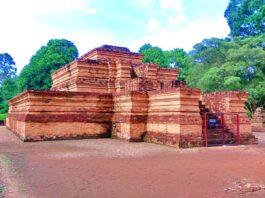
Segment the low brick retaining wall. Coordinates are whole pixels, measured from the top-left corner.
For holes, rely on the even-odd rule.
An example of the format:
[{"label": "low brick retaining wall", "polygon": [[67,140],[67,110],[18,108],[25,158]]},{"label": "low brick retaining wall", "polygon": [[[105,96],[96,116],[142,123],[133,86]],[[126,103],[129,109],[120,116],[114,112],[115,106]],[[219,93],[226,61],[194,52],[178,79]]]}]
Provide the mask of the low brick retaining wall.
[{"label": "low brick retaining wall", "polygon": [[9,101],[9,112],[7,116],[7,127],[17,134],[23,141],[32,141],[58,139],[68,139],[98,137],[104,137],[109,135],[111,127],[112,107],[113,107],[111,94],[88,93],[79,92],[37,91],[26,91],[17,96]]}]

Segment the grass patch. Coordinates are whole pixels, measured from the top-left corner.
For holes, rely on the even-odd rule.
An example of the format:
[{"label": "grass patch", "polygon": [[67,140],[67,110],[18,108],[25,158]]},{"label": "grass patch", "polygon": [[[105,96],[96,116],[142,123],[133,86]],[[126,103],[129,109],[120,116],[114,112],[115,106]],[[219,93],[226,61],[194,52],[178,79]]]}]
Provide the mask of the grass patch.
[{"label": "grass patch", "polygon": [[0,121],[2,121],[6,119],[6,114],[0,114]]}]

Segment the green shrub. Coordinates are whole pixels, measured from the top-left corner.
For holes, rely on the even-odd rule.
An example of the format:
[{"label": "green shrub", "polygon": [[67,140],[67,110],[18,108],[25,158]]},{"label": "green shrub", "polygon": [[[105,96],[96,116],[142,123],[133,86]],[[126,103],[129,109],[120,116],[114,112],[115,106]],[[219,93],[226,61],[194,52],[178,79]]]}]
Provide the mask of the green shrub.
[{"label": "green shrub", "polygon": [[6,118],[6,114],[0,114],[0,121],[7,119]]}]

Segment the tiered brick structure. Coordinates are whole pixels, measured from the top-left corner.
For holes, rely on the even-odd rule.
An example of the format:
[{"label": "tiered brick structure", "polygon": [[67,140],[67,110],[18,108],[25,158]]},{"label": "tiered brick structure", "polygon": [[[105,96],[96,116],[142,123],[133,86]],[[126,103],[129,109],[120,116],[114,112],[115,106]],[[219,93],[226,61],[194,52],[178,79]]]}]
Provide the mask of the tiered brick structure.
[{"label": "tiered brick structure", "polygon": [[202,133],[202,126],[199,107],[198,106],[200,95],[201,94],[199,89],[193,89],[185,87],[178,87],[166,90],[158,91],[153,91],[149,92],[149,107],[147,125],[147,133],[145,139],[150,142],[154,142],[183,147],[203,146]]},{"label": "tiered brick structure", "polygon": [[[185,83],[176,80],[180,70],[162,68],[155,64],[142,64],[142,54],[130,52],[127,48],[104,45],[89,52],[73,62],[63,67],[52,74],[53,85],[50,91],[25,91],[9,101],[9,111],[6,124],[13,131],[24,141],[33,141],[54,139],[100,137],[116,137],[130,141],[146,141],[170,145],[183,148],[203,145],[202,124],[200,113],[199,103],[202,97],[200,90],[186,87]],[[237,100],[238,106],[229,105],[230,110],[242,113],[242,132],[251,134],[249,126],[242,107],[245,97],[242,93],[243,100]],[[210,97],[204,96],[205,102],[210,103]],[[226,99],[219,101],[226,105]]]},{"label": "tiered brick structure", "polygon": [[73,92],[37,91],[25,91],[9,101],[10,107],[6,124],[14,132],[24,141],[31,141],[55,139],[67,139],[85,137],[105,137],[110,135],[113,102],[112,99],[112,94],[105,93]]}]

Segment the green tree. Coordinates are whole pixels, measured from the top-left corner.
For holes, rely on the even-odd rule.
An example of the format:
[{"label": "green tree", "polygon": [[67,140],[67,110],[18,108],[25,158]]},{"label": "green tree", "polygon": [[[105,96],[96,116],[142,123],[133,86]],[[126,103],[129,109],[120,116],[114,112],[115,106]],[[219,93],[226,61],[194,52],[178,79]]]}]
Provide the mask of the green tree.
[{"label": "green tree", "polygon": [[166,59],[165,55],[162,50],[162,49],[158,47],[154,47],[149,44],[145,44],[140,48],[139,52],[143,54],[144,55],[143,62],[146,63],[154,63],[160,65],[162,67],[169,67],[169,65]]},{"label": "green tree", "polygon": [[6,78],[12,78],[16,77],[16,72],[17,70],[15,66],[15,63],[12,57],[7,53],[2,53],[4,54],[0,54],[0,87]]},{"label": "green tree", "polygon": [[170,68],[180,68],[180,74],[179,78],[180,80],[184,80],[185,79],[187,75],[189,70],[189,66],[187,65],[191,64],[188,54],[182,49],[178,48],[172,49],[174,50],[164,51],[158,47],[154,47],[150,44],[144,44],[138,51],[144,55],[143,62],[146,63],[155,63],[161,66],[161,67]]},{"label": "green tree", "polygon": [[257,108],[258,107],[265,107],[265,85],[264,81],[263,81],[256,83],[248,89],[249,97],[248,96],[248,101],[246,102],[246,106],[247,110],[252,114],[250,115],[254,115],[255,111]]},{"label": "green tree", "polygon": [[238,37],[243,37],[259,35],[265,33],[265,0],[230,0],[230,2],[224,14],[226,18],[231,31],[230,35],[233,37],[240,36]]},{"label": "green tree", "polygon": [[[231,48],[233,48],[235,44],[230,42],[229,40],[225,40],[216,38],[213,38],[209,39],[205,39],[200,43],[194,45],[193,50],[189,52],[189,54],[192,64],[190,64],[189,70],[189,74],[186,78],[186,79],[188,83],[191,87],[196,87],[200,88],[204,91],[213,91],[218,88],[219,91],[221,88],[220,84],[215,86],[212,89],[210,85],[213,82],[207,81],[203,82],[202,79],[206,75],[211,75],[214,73],[220,73],[221,70],[212,70],[210,71],[211,68],[220,68],[223,63],[225,62],[227,54],[227,51]],[[207,85],[207,82],[209,82],[209,85]],[[200,85],[198,82],[201,81]]]},{"label": "green tree", "polygon": [[242,88],[241,80],[240,77],[232,76],[228,76],[224,78],[224,86],[226,89],[226,90],[230,91],[237,90],[241,90]]},{"label": "green tree", "polygon": [[214,68],[210,68],[203,76],[202,75],[197,84],[198,88],[199,86],[205,93],[205,91],[209,92],[218,90],[222,90],[224,78],[223,77],[223,73],[222,69],[221,69],[217,67],[212,67]]},{"label": "green tree", "polygon": [[144,53],[147,49],[152,48],[152,45],[148,43],[144,44],[141,48],[140,46],[139,53],[144,54]]},{"label": "green tree", "polygon": [[204,91],[219,91],[236,90],[249,92],[249,96],[246,107],[252,114],[254,112],[256,107],[264,106],[265,92],[265,53],[264,42],[265,34],[262,35],[253,37],[248,37],[244,39],[236,38],[232,40],[228,39],[223,40],[219,39],[207,39],[195,45],[194,50],[190,53],[190,57],[193,64],[191,64],[190,72],[187,78],[188,85],[192,87],[196,87],[200,88]]},{"label": "green tree", "polygon": [[8,100],[17,95],[19,91],[18,92],[18,87],[16,83],[16,79],[14,79],[6,78],[3,82],[2,86],[0,88],[0,113],[6,113],[8,110]]},{"label": "green tree", "polygon": [[32,89],[37,90],[46,90],[50,89],[52,82],[51,77],[51,73],[56,70],[74,60],[78,57],[78,51],[76,47],[72,42],[65,39],[53,39],[48,42],[46,46],[42,46],[31,59],[28,65],[24,67],[18,78],[18,83],[20,90]]},{"label": "green tree", "polygon": [[184,50],[179,48],[175,48],[175,49],[168,51],[164,51],[165,56],[167,61],[168,67],[174,68],[179,67],[183,67],[184,65],[184,61],[182,61],[186,58],[187,54]]},{"label": "green tree", "polygon": [[178,78],[180,80],[185,80],[189,72],[189,68],[190,64],[191,64],[190,59],[188,55],[183,49],[179,48],[175,48],[175,49],[168,51],[164,51],[163,53],[165,54],[167,65],[167,67],[174,68],[179,68],[180,70],[180,74]]}]

